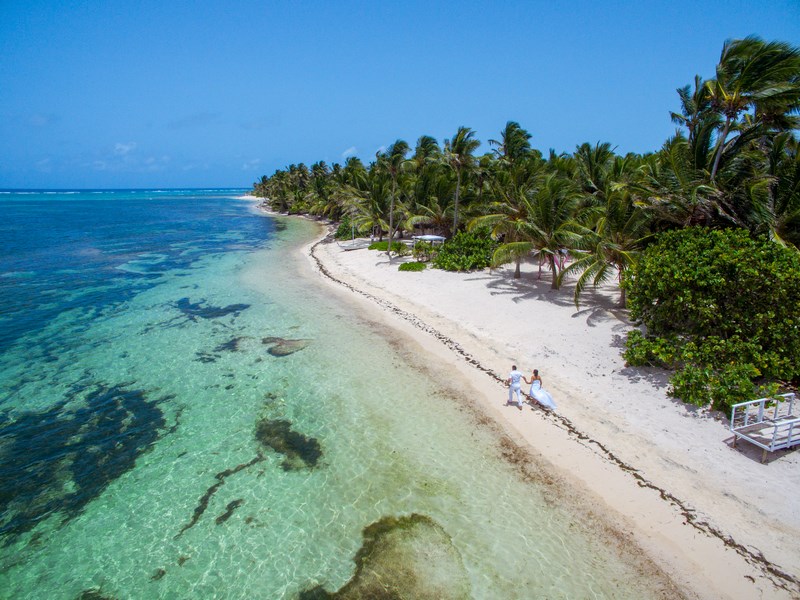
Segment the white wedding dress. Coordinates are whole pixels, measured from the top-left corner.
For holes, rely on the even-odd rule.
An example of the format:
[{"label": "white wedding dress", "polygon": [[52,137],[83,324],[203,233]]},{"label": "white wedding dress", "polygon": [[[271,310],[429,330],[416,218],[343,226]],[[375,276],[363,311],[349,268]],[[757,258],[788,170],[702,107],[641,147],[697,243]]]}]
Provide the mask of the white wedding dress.
[{"label": "white wedding dress", "polygon": [[537,380],[532,383],[530,390],[529,395],[535,399],[541,405],[549,409],[555,410],[557,406],[549,392],[541,388],[541,382]]}]

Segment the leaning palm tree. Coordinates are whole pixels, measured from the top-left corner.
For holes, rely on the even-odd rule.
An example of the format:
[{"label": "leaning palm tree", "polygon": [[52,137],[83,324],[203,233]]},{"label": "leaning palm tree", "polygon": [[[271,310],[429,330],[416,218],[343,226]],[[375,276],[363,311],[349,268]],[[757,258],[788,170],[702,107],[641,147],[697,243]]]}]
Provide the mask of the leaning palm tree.
[{"label": "leaning palm tree", "polygon": [[454,235],[458,231],[459,201],[461,189],[465,173],[469,171],[473,165],[474,161],[473,153],[479,147],[480,142],[474,138],[475,132],[471,129],[462,125],[452,139],[445,140],[444,161],[456,174],[457,180],[454,199],[454,210],[453,231]]},{"label": "leaning palm tree", "polygon": [[740,40],[729,40],[725,42],[716,71],[716,78],[706,82],[712,109],[725,118],[715,146],[711,178],[713,183],[719,170],[721,160],[727,148],[728,136],[739,124],[740,115],[757,107],[756,115],[769,114],[775,119],[775,109],[779,108],[785,112],[796,111],[800,106],[800,49],[783,42],[765,42],[754,35]]}]

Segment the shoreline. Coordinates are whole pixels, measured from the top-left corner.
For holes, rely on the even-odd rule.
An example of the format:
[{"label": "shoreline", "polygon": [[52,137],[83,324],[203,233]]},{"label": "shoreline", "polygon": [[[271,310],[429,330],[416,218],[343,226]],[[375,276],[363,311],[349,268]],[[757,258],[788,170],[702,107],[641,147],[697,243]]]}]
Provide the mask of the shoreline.
[{"label": "shoreline", "polygon": [[[598,320],[597,306],[575,310],[570,289],[551,294],[562,299],[546,307],[542,298],[509,299],[502,286],[534,288],[536,295],[548,295],[549,279],[529,285],[536,276],[529,266],[519,287],[506,270],[457,274],[442,272],[398,273],[399,260],[365,250],[343,252],[324,235],[303,248],[313,270],[358,308],[365,303],[384,313],[388,324],[409,334],[424,350],[469,379],[480,397],[472,401],[520,447],[547,465],[553,476],[566,483],[614,530],[633,540],[688,597],[711,598],[796,597],[800,592],[800,557],[794,541],[800,528],[799,517],[790,518],[792,492],[800,489],[800,478],[788,476],[800,460],[796,453],[781,454],[768,465],[759,465],[746,451],[732,450],[724,440],[730,437],[726,426],[709,415],[666,398],[666,387],[658,372],[640,374],[634,385],[613,384],[631,402],[645,391],[657,420],[666,410],[673,415],[662,424],[667,437],[674,437],[683,420],[694,424],[688,435],[697,435],[697,429],[714,430],[717,440],[706,431],[697,452],[713,447],[747,472],[723,469],[722,478],[732,489],[710,480],[720,476],[704,464],[716,456],[697,464],[650,439],[651,446],[641,443],[651,433],[610,410],[601,410],[597,398],[581,394],[607,374],[592,375],[591,369],[567,381],[559,379],[551,365],[564,358],[556,348],[550,348],[550,360],[536,362],[514,342],[496,343],[494,324],[500,320],[507,330],[520,324],[513,313],[556,310],[569,320]],[[526,405],[524,412],[504,405],[506,394],[502,369],[513,360],[526,372],[537,365],[560,407],[556,414]],[[761,479],[780,471],[766,487],[776,489],[783,511],[773,504],[761,507],[747,501],[748,479],[761,468]],[[619,361],[620,347],[598,345],[597,332],[585,337],[566,330],[563,337],[567,345],[587,347],[600,362]],[[484,303],[488,300],[516,310],[487,319]],[[609,290],[602,290],[589,302],[606,301],[601,311],[618,313],[608,301]],[[561,324],[547,315],[539,329],[552,336]],[[464,283],[471,293],[466,295],[454,283]],[[611,330],[626,323],[617,316]]]}]

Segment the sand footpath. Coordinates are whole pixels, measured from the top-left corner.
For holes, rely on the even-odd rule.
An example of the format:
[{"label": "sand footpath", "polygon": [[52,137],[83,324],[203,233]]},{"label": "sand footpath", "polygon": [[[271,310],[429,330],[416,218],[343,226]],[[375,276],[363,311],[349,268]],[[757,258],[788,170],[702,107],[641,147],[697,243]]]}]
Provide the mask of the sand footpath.
[{"label": "sand footpath", "polygon": [[[799,598],[800,586],[800,452],[777,453],[761,464],[761,450],[741,444],[733,450],[727,423],[718,416],[673,400],[666,395],[667,377],[661,370],[626,367],[620,355],[629,325],[625,311],[617,308],[618,292],[614,286],[589,291],[578,310],[573,303],[573,286],[551,291],[549,271],[538,278],[535,265],[523,265],[522,279],[514,280],[512,268],[468,273],[452,273],[431,269],[421,272],[399,272],[400,259],[387,260],[386,254],[367,250],[344,251],[335,242],[321,241],[305,248],[313,266],[337,291],[361,306],[371,305],[383,312],[388,323],[408,333],[432,356],[468,378],[476,396],[472,399],[517,443],[544,462],[620,533],[635,541],[686,595],[702,598]],[[523,411],[504,404],[508,393],[502,382],[513,363],[529,374],[536,367],[559,406],[555,414],[527,405]]]}]

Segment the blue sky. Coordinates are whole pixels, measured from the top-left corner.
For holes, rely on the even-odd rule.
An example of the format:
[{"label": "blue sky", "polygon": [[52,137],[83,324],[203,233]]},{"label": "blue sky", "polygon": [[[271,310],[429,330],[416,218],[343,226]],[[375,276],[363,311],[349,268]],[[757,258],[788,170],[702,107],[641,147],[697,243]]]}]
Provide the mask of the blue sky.
[{"label": "blue sky", "polygon": [[342,162],[351,154],[369,163],[379,149],[403,138],[413,146],[418,136],[451,137],[461,124],[474,128],[484,151],[509,119],[531,131],[534,148],[571,152],[580,142],[610,142],[621,153],[655,151],[675,130],[668,113],[679,108],[675,88],[691,83],[695,74],[711,78],[724,40],[753,34],[800,45],[800,0],[654,2],[424,2],[303,2],[71,1],[1,0],[0,5],[0,188],[69,188],[250,186],[255,180],[293,163]]}]

